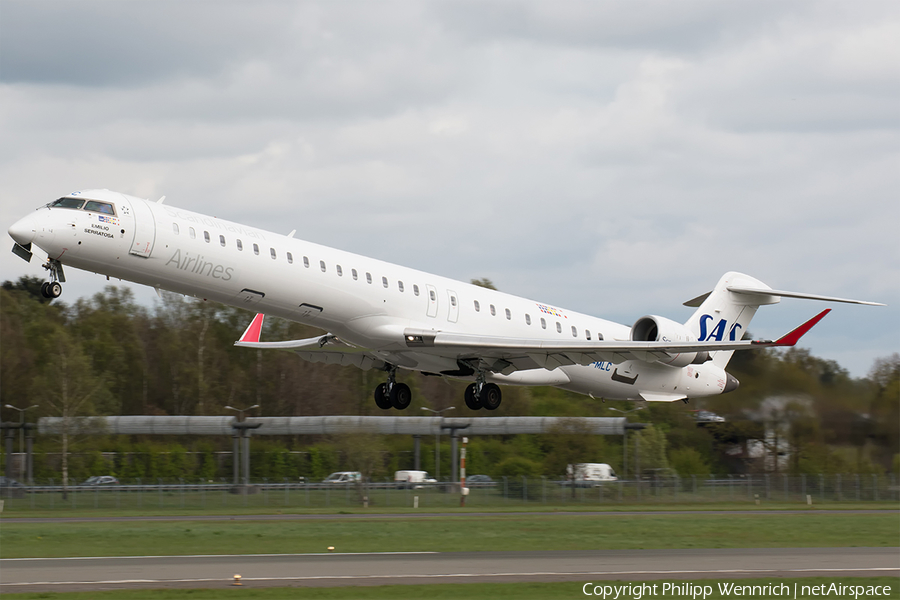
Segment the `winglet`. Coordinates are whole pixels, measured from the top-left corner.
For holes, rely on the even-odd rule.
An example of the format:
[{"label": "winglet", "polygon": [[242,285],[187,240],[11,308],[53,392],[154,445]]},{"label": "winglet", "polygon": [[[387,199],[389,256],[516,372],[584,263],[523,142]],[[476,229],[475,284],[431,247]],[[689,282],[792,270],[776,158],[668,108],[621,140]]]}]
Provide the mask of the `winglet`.
[{"label": "winglet", "polygon": [[775,346],[794,346],[799,340],[805,334],[832,310],[830,309],[826,309],[806,322],[780,338],[771,345]]},{"label": "winglet", "polygon": [[264,313],[258,313],[242,335],[239,341],[242,342],[259,342],[264,318]]}]

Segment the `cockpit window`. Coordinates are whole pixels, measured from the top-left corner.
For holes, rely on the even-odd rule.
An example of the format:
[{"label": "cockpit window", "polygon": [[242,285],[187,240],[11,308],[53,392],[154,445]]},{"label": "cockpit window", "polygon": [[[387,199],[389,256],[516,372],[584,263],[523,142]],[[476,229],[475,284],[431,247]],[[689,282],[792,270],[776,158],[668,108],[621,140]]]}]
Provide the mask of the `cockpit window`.
[{"label": "cockpit window", "polygon": [[112,204],[104,202],[89,200],[84,206],[84,210],[102,213],[105,214],[114,215],[115,213],[114,209]]},{"label": "cockpit window", "polygon": [[84,199],[76,198],[71,198],[63,197],[51,203],[49,207],[63,208],[80,209],[84,203]]}]

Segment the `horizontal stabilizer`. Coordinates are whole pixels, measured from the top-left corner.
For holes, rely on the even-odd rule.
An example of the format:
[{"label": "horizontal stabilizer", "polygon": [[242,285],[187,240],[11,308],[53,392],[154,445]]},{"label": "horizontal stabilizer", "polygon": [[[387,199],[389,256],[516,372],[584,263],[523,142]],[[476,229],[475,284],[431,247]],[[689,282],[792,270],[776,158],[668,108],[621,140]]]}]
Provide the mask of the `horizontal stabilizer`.
[{"label": "horizontal stabilizer", "polygon": [[850,299],[786,291],[767,289],[743,288],[745,287],[728,286],[727,289],[732,292],[748,295],[755,295],[763,297],[772,296],[815,300],[876,306],[885,306],[884,304],[875,302]]}]

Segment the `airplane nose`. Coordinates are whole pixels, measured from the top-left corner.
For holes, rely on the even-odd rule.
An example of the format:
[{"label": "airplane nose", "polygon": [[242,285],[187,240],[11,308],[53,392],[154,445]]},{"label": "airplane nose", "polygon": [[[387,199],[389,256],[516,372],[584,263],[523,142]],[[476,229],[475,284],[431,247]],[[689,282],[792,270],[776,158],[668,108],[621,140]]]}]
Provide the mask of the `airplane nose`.
[{"label": "airplane nose", "polygon": [[724,388],[723,393],[727,393],[735,390],[739,388],[740,384],[739,380],[735,377],[729,373],[726,373],[726,384]]},{"label": "airplane nose", "polygon": [[29,244],[34,240],[36,231],[36,223],[33,215],[29,215],[10,226],[8,230],[9,235],[21,246],[25,246]]}]

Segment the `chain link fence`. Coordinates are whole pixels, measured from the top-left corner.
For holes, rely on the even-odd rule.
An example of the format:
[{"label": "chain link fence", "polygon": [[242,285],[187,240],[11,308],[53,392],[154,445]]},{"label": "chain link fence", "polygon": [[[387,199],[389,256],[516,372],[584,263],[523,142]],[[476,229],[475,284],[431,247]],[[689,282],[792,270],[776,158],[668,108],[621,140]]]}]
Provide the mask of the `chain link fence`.
[{"label": "chain link fence", "polygon": [[[74,482],[64,488],[58,481],[51,480],[35,486],[15,485],[0,488],[7,514],[31,510],[84,509],[220,511],[238,507],[312,509],[368,508],[372,509],[403,508],[431,509],[460,506],[460,485],[445,482],[402,487],[391,481],[338,484],[264,480],[254,481],[246,486],[225,482],[179,480],[137,480],[108,485],[90,485]],[[900,502],[900,489],[895,475],[848,474],[842,475],[767,475],[692,476],[688,477],[662,476],[637,480],[559,482],[545,478],[502,478],[498,481],[469,484],[466,507],[590,506],[645,504],[772,503],[825,504],[839,502]]]}]

